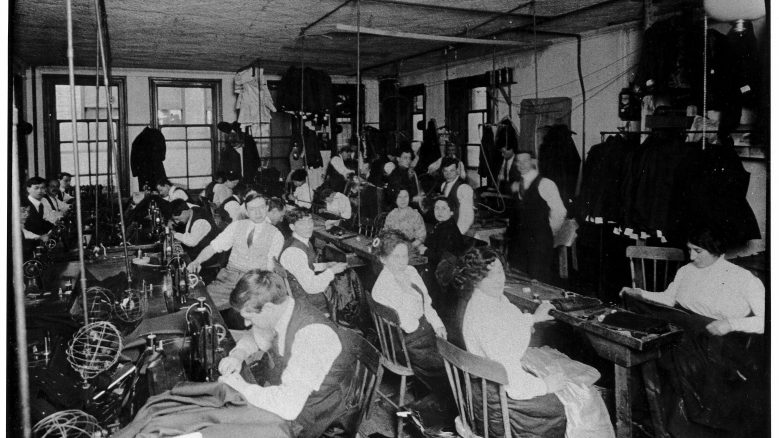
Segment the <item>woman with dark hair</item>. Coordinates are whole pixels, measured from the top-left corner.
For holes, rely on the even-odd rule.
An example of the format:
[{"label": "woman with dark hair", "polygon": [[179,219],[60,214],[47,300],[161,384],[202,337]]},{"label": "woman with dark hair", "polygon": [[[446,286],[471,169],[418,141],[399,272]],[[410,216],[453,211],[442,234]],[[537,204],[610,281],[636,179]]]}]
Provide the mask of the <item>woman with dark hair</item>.
[{"label": "woman with dark hair", "polygon": [[[592,367],[579,363],[548,347],[528,349],[535,323],[552,319],[548,312],[554,307],[547,301],[543,301],[532,314],[524,312],[512,304],[504,294],[505,278],[503,261],[496,251],[489,247],[470,248],[458,261],[454,276],[454,284],[463,293],[462,338],[467,351],[499,363],[504,367],[508,378],[507,387],[509,418],[513,436],[546,438],[570,436],[583,437],[613,437],[613,431],[603,401],[592,385],[601,375]],[[490,418],[490,435],[504,436],[502,418]],[[499,408],[499,394],[491,388],[487,390],[487,402]],[[481,399],[483,390],[475,384],[474,397]],[[573,413],[576,420],[568,422],[565,411]],[[571,374],[566,370],[577,370]]]},{"label": "woman with dark hair", "polygon": [[423,246],[427,233],[424,221],[420,213],[409,206],[410,198],[410,192],[404,188],[401,188],[396,191],[392,191],[395,195],[396,208],[389,212],[386,218],[384,226],[384,230],[395,230],[401,232],[407,239],[411,241],[412,246],[418,248]]},{"label": "woman with dark hair", "polygon": [[464,251],[466,246],[462,235],[454,218],[455,207],[451,199],[446,197],[440,196],[434,200],[434,216],[437,222],[425,240],[426,251],[421,251],[428,259],[430,270],[434,272],[445,253],[450,253],[456,257],[461,255]]},{"label": "woman with dark hair", "polygon": [[373,241],[373,251],[382,262],[383,268],[372,289],[372,298],[378,303],[394,309],[398,314],[401,328],[404,332],[407,349],[412,368],[416,376],[429,388],[446,388],[446,378],[442,360],[436,349],[435,335],[446,339],[446,328],[432,305],[426,286],[416,269],[408,264],[410,243],[401,232],[386,229]]},{"label": "woman with dark hair", "polygon": [[725,260],[724,255],[726,250],[722,238],[708,228],[699,228],[690,235],[687,246],[690,251],[690,263],[679,269],[673,281],[664,292],[651,292],[636,288],[623,288],[622,293],[671,306],[679,306],[696,314],[715,319],[706,326],[706,330],[713,335],[720,336],[733,332],[764,333],[765,305],[765,289],[761,281],[750,272]]}]

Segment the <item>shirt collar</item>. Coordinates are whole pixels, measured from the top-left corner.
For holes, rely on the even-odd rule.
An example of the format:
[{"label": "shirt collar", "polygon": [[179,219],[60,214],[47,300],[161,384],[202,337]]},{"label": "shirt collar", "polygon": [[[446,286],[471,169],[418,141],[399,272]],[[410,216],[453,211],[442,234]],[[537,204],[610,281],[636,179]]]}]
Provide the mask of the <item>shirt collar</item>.
[{"label": "shirt collar", "polygon": [[43,201],[41,200],[37,200],[31,196],[29,194],[28,197],[28,199],[37,209],[38,205]]},{"label": "shirt collar", "polygon": [[286,332],[290,322],[296,301],[291,297],[289,297],[285,302],[288,306],[282,314],[279,320],[274,327],[277,334],[277,349],[279,355],[284,356],[286,352],[284,351]]}]

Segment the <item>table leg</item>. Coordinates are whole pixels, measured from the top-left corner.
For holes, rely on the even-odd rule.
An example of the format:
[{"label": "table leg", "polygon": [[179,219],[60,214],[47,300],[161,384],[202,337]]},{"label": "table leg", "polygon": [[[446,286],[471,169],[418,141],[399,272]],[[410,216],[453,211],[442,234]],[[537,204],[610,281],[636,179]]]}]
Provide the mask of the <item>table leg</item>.
[{"label": "table leg", "polygon": [[632,438],[632,403],[630,391],[630,384],[629,379],[630,369],[619,365],[615,364],[615,390],[616,414],[617,418],[616,425],[617,438]]},{"label": "table leg", "polygon": [[660,397],[661,393],[660,384],[655,360],[650,360],[641,365],[642,374],[650,410],[654,430],[656,438],[668,438],[669,436],[664,427],[665,420]]}]

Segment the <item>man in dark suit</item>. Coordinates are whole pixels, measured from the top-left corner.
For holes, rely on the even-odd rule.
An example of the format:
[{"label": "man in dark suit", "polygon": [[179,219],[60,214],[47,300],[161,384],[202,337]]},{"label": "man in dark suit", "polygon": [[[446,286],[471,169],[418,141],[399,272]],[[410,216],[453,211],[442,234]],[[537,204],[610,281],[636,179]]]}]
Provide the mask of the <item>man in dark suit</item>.
[{"label": "man in dark suit", "polygon": [[21,200],[22,207],[27,207],[29,214],[23,225],[27,235],[31,237],[39,238],[45,242],[48,238],[49,231],[53,228],[53,224],[44,219],[44,211],[43,198],[45,195],[45,179],[36,176],[27,180],[26,184],[27,196]]},{"label": "man in dark suit", "polygon": [[495,175],[501,193],[510,195],[512,182],[518,181],[520,178],[520,173],[518,167],[516,150],[515,150],[505,145],[500,148],[500,152],[502,159]]}]

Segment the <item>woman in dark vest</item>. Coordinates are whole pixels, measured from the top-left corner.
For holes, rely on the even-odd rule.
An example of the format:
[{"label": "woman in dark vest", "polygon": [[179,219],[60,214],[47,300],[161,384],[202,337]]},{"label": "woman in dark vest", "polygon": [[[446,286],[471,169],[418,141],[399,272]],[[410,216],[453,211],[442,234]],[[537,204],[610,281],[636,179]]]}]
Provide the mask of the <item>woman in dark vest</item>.
[{"label": "woman in dark vest", "polygon": [[[355,361],[354,348],[340,330],[319,311],[303,300],[297,300],[287,295],[282,278],[276,273],[252,269],[243,276],[230,296],[230,304],[251,326],[251,333],[239,339],[234,349],[219,363],[220,381],[240,392],[250,404],[278,415],[289,422],[296,437],[308,438],[319,437],[333,422],[348,424],[344,419],[354,412],[346,405]],[[244,360],[258,350],[267,351],[275,365],[265,376],[268,386],[261,386],[247,383],[240,374]],[[257,430],[257,436],[263,436],[262,430]]]}]

